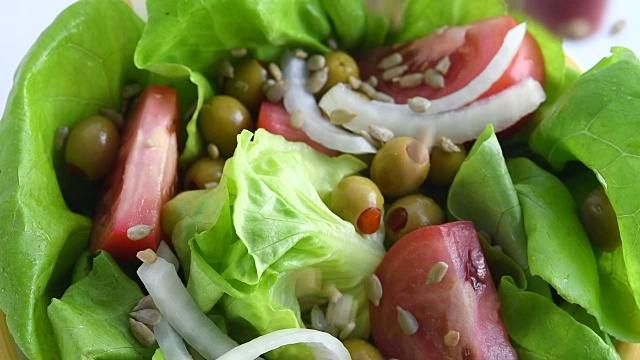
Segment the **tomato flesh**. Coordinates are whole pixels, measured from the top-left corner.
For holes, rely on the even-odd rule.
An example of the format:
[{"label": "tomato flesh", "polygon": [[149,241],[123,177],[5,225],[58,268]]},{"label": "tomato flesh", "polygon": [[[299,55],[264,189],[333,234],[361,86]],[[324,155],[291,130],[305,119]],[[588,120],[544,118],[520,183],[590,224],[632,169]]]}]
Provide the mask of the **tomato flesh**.
[{"label": "tomato flesh", "polygon": [[336,156],[340,154],[340,152],[330,149],[311,139],[303,130],[293,128],[290,123],[290,118],[289,114],[281,103],[275,104],[268,102],[263,102],[260,108],[257,126],[258,128],[262,128],[273,134],[281,135],[286,139],[293,142],[303,142],[310,146],[316,150],[330,156]]},{"label": "tomato flesh", "polygon": [[[161,212],[166,202],[175,194],[177,181],[178,149],[176,131],[178,123],[178,97],[175,89],[166,87],[150,86],[140,95],[123,130],[122,138],[115,169],[107,178],[105,190],[96,213],[91,239],[91,251],[104,250],[116,258],[134,260],[138,251],[149,248],[156,250],[161,239]],[[129,239],[126,231],[135,225],[146,225],[154,227],[148,236],[136,241]]]},{"label": "tomato flesh", "polygon": [[[511,16],[501,16],[483,20],[463,26],[453,27],[441,32],[437,32],[404,44],[373,50],[358,57],[358,62],[363,80],[375,75],[378,80],[378,90],[392,96],[397,103],[406,103],[408,99],[418,96],[433,99],[441,98],[461,89],[484,70],[500,48],[508,31],[518,24]],[[528,32],[511,64],[499,80],[477,99],[489,97],[517,83],[527,77],[531,77],[544,84],[545,72],[543,56],[535,39]],[[442,88],[435,88],[425,84],[414,87],[402,88],[398,81],[383,79],[384,69],[378,69],[381,59],[397,51],[403,55],[403,64],[409,67],[405,74],[416,73],[423,73],[428,69],[434,68],[443,57],[449,56],[450,66],[444,77],[446,85]],[[513,130],[523,124],[521,122],[514,125]]]},{"label": "tomato flesh", "polygon": [[[517,355],[509,342],[507,334],[499,315],[499,298],[481,249],[476,232],[471,222],[460,221],[436,226],[424,227],[407,234],[394,244],[385,256],[376,271],[382,285],[382,297],[377,307],[370,302],[370,315],[373,339],[386,358],[411,359],[517,359]],[[411,335],[405,334],[401,329],[398,318],[398,306],[411,313],[419,323],[418,331]],[[427,284],[430,272],[438,262],[445,262],[449,266],[440,281]],[[445,337],[451,332],[457,332],[460,338],[455,345],[446,344]]]}]

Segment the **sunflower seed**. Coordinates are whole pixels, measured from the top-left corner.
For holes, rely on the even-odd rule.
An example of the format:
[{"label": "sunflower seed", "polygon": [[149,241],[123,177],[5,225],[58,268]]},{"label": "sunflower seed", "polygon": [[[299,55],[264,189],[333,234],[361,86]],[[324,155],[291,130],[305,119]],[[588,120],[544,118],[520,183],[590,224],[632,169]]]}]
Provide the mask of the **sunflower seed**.
[{"label": "sunflower seed", "polygon": [[151,295],[146,295],[141,299],[133,309],[134,312],[139,310],[146,309],[156,309],[155,303]]},{"label": "sunflower seed", "polygon": [[343,296],[339,289],[338,290],[335,284],[328,284],[323,287],[322,292],[329,300],[331,303],[335,303],[340,300]]},{"label": "sunflower seed", "polygon": [[453,142],[450,138],[445,137],[441,137],[439,143],[440,147],[446,152],[448,153],[452,153],[461,152],[461,150],[459,146],[454,143]]},{"label": "sunflower seed", "polygon": [[336,109],[331,112],[331,113],[329,117],[331,123],[335,124],[336,125],[344,125],[348,123],[352,120],[357,116],[357,113],[351,111],[346,109]]},{"label": "sunflower seed", "polygon": [[275,84],[268,89],[266,95],[267,100],[272,103],[276,103],[280,102],[283,98],[288,88],[288,80],[278,80]]},{"label": "sunflower seed", "polygon": [[65,126],[62,126],[57,128],[55,136],[54,144],[56,151],[60,151],[64,150],[69,133],[69,127]]},{"label": "sunflower seed", "polygon": [[433,69],[429,69],[425,71],[424,75],[424,79],[426,83],[430,86],[434,88],[444,88],[445,84],[445,80],[443,75]]},{"label": "sunflower seed", "polygon": [[338,45],[335,39],[331,38],[327,39],[326,43],[328,47],[334,50],[336,50],[338,49]]},{"label": "sunflower seed", "polygon": [[346,340],[353,332],[354,331],[356,326],[355,322],[351,321],[340,330],[338,337],[341,340]]},{"label": "sunflower seed", "polygon": [[403,57],[399,52],[395,52],[388,55],[382,59],[380,61],[377,65],[378,69],[380,69],[385,70],[396,66],[402,63],[403,61]]},{"label": "sunflower seed", "polygon": [[129,99],[134,97],[138,95],[142,92],[142,87],[140,84],[136,83],[132,83],[124,86],[121,91],[121,98],[124,99]]},{"label": "sunflower seed", "polygon": [[204,184],[204,188],[208,190],[208,189],[212,189],[218,186],[219,184],[219,182],[213,181],[212,182],[208,182]]},{"label": "sunflower seed", "polygon": [[298,129],[302,128],[305,122],[306,115],[302,109],[297,109],[290,113],[290,121],[291,127],[295,129]]},{"label": "sunflower seed", "polygon": [[154,230],[154,226],[147,225],[143,224],[139,224],[131,227],[127,229],[127,237],[131,240],[137,241],[143,239],[149,235],[150,235],[153,230]]},{"label": "sunflower seed", "polygon": [[386,128],[374,125],[369,125],[368,130],[369,134],[370,132],[371,137],[378,141],[383,145],[388,142],[394,138],[394,135],[392,131]]},{"label": "sunflower seed", "polygon": [[397,305],[397,319],[400,327],[404,334],[408,335],[412,335],[416,333],[419,328],[419,325],[416,318],[408,311],[404,309]]},{"label": "sunflower seed", "polygon": [[144,262],[144,263],[151,264],[155,263],[157,260],[157,254],[151,249],[145,249],[147,250],[139,251],[136,255],[136,257],[140,260]]},{"label": "sunflower seed", "polygon": [[248,91],[249,87],[249,85],[247,82],[238,80],[234,82],[234,86],[238,88],[242,91],[244,92]]},{"label": "sunflower seed", "polygon": [[616,35],[623,31],[626,27],[627,25],[627,21],[624,19],[620,19],[613,24],[609,31],[609,35]]},{"label": "sunflower seed", "polygon": [[151,347],[155,345],[156,341],[155,336],[152,330],[143,323],[129,317],[129,323],[130,329],[135,338],[145,347]]},{"label": "sunflower seed", "polygon": [[317,71],[323,69],[326,65],[326,59],[323,55],[319,54],[315,54],[310,57],[309,58],[307,62],[307,69],[312,72]]},{"label": "sunflower seed", "polygon": [[376,88],[378,85],[378,78],[372,75],[372,76],[369,77],[366,82],[372,86],[372,87]]},{"label": "sunflower seed", "polygon": [[270,88],[276,84],[276,80],[272,79],[267,79],[267,80],[263,82],[261,88],[264,94],[266,95],[268,92]]},{"label": "sunflower seed", "polygon": [[445,56],[440,60],[438,62],[435,66],[434,69],[438,72],[443,75],[447,75],[451,65],[451,61],[449,56]]},{"label": "sunflower seed", "polygon": [[369,132],[361,129],[361,130],[356,131],[355,133],[359,135],[369,142],[371,144],[377,148],[381,148],[381,144],[373,138]]},{"label": "sunflower seed", "polygon": [[234,57],[244,57],[247,53],[248,52],[246,48],[237,48],[231,50],[231,55]]},{"label": "sunflower seed", "polygon": [[316,330],[324,331],[327,328],[327,324],[325,315],[323,311],[318,305],[314,305],[311,310],[310,314],[311,322],[311,327]]},{"label": "sunflower seed", "polygon": [[305,59],[308,57],[308,53],[302,49],[298,48],[293,51],[294,56],[301,59]]},{"label": "sunflower seed", "polygon": [[123,115],[119,112],[113,109],[107,108],[101,108],[100,111],[101,114],[113,122],[117,129],[121,129],[125,126],[125,121]]},{"label": "sunflower seed", "polygon": [[405,88],[417,87],[423,83],[424,76],[420,73],[412,73],[403,76],[400,78],[399,83],[400,87]]},{"label": "sunflower seed", "polygon": [[459,342],[460,338],[460,334],[458,331],[450,330],[444,337],[444,342],[446,346],[451,347],[455,347]]},{"label": "sunflower seed", "polygon": [[448,265],[446,262],[440,261],[433,266],[429,272],[427,281],[426,283],[427,285],[436,284],[442,281],[448,270]]},{"label": "sunflower seed", "polygon": [[220,154],[219,149],[215,144],[211,143],[209,143],[206,148],[207,152],[208,155],[211,159],[216,160],[219,158]]},{"label": "sunflower seed", "polygon": [[376,307],[378,306],[383,294],[382,286],[379,278],[374,274],[370,274],[366,280],[364,286],[365,293],[367,297]]},{"label": "sunflower seed", "polygon": [[449,29],[449,26],[445,25],[445,26],[440,27],[435,30],[434,33],[437,35],[441,35]]},{"label": "sunflower seed", "polygon": [[426,111],[430,105],[430,101],[427,99],[423,97],[413,97],[408,100],[408,105],[411,110],[417,113],[422,113]]},{"label": "sunflower seed", "polygon": [[281,70],[277,64],[273,63],[269,63],[268,66],[268,71],[272,78],[276,80],[277,81],[281,81],[283,77],[282,71]]},{"label": "sunflower seed", "polygon": [[388,81],[401,76],[407,71],[408,67],[407,65],[400,65],[388,69],[383,72],[382,77],[383,79]]},{"label": "sunflower seed", "polygon": [[134,319],[148,326],[152,327],[158,324],[162,319],[162,314],[156,309],[142,309],[137,311],[131,312],[129,315]]},{"label": "sunflower seed", "polygon": [[219,64],[218,68],[218,72],[221,77],[226,78],[233,78],[235,74],[235,70],[232,64],[227,60],[222,60]]},{"label": "sunflower seed", "polygon": [[349,76],[348,79],[348,81],[352,89],[356,90],[359,89],[362,83],[362,80],[353,76]]},{"label": "sunflower seed", "polygon": [[362,82],[359,88],[359,90],[366,94],[368,96],[372,98],[376,93],[377,92],[374,87],[372,87],[369,83],[365,82]]},{"label": "sunflower seed", "polygon": [[504,251],[502,247],[500,245],[496,244],[497,245],[492,245],[493,248],[497,251],[501,253],[504,253]]},{"label": "sunflower seed", "polygon": [[328,69],[329,68],[325,67],[320,70],[314,72],[309,79],[306,86],[307,89],[310,93],[315,94],[319,92],[326,83],[328,79]]},{"label": "sunflower seed", "polygon": [[387,94],[382,92],[375,92],[371,98],[378,101],[388,103],[395,103],[395,102],[394,98]]},{"label": "sunflower seed", "polygon": [[327,305],[326,318],[328,325],[334,325],[340,328],[347,325],[350,322],[354,320],[357,309],[357,305],[352,295],[342,295],[336,302],[331,302]]},{"label": "sunflower seed", "polygon": [[156,147],[157,145],[155,141],[155,139],[151,138],[149,139],[148,139],[144,142],[144,146],[145,148],[152,149]]}]

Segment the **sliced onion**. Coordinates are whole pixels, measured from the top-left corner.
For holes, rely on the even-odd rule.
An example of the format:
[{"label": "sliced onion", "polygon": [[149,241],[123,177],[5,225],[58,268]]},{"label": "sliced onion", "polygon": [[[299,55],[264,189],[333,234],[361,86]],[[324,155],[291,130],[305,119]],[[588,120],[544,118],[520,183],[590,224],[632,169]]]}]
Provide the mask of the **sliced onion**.
[{"label": "sliced onion", "polygon": [[157,250],[157,256],[161,257],[170,263],[174,266],[176,271],[180,270],[179,269],[180,264],[178,259],[169,246],[165,241],[161,241]]},{"label": "sliced onion", "polygon": [[284,103],[285,107],[289,113],[299,110],[303,112],[305,120],[301,128],[311,139],[331,149],[351,154],[372,153],[376,152],[375,147],[362,137],[335,126],[323,117],[318,107],[314,96],[307,91],[305,86],[308,79],[308,74],[305,61],[288,53],[284,55],[283,64],[283,72],[284,76],[289,82],[289,86],[284,96]]},{"label": "sliced onion", "polygon": [[159,256],[154,263],[143,263],[136,272],[152,297],[156,306],[163,316],[174,329],[192,346],[204,357],[211,360],[216,359],[235,347],[237,343],[221,331],[205,314],[197,305],[184,286],[177,274],[173,265]]},{"label": "sliced onion", "polygon": [[341,342],[341,341],[327,333],[320,331],[308,329],[284,329],[275,331],[259,337],[244,344],[240,345],[223,355],[219,360],[251,360],[267,352],[278,348],[282,346],[303,343],[309,346],[314,355],[316,360],[351,360],[350,354]]},{"label": "sliced onion", "polygon": [[[346,109],[357,114],[354,119],[342,126],[353,131],[366,130],[372,125],[386,128],[392,131],[396,137],[401,136],[417,137],[425,134],[436,134],[430,138],[437,139],[443,137],[449,138],[455,143],[461,143],[476,139],[488,124],[493,124],[496,131],[501,131],[513,125],[520,119],[535,110],[546,98],[544,90],[539,82],[532,78],[526,78],[520,82],[490,97],[476,101],[469,105],[452,111],[436,114],[415,113],[406,106],[398,108],[389,108],[376,101],[367,101],[347,89],[339,89],[345,84],[338,84],[327,93],[320,102],[320,108],[329,113],[337,109]],[[336,99],[335,94],[339,94],[340,99]],[[335,89],[334,94],[330,94]]]},{"label": "sliced onion", "polygon": [[[479,74],[464,87],[448,95],[438,99],[430,100],[430,105],[423,114],[434,114],[456,109],[468,104],[477,99],[484,93],[491,88],[492,85],[501,78],[512,62],[515,56],[520,48],[526,33],[526,23],[522,23],[508,31],[500,48],[483,71]],[[401,104],[384,103],[382,106],[392,108],[399,108],[405,106]],[[336,98],[340,100],[341,94],[335,94]],[[349,90],[346,88],[339,88],[340,91]]]},{"label": "sliced onion", "polygon": [[178,360],[193,360],[185,345],[182,337],[171,326],[164,317],[153,329],[155,337],[162,352],[165,359]]}]

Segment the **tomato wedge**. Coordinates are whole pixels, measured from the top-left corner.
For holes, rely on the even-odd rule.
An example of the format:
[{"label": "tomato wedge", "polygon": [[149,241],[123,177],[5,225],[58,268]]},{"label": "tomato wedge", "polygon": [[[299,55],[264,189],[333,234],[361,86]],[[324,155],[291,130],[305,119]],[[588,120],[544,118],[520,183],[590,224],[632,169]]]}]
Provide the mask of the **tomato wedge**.
[{"label": "tomato wedge", "polygon": [[[499,315],[499,299],[472,223],[463,221],[434,226],[423,227],[407,234],[394,244],[383,259],[376,272],[382,286],[382,296],[377,306],[370,302],[370,315],[373,339],[386,358],[411,359],[415,360],[426,359],[517,359],[516,353],[509,343],[508,336]],[[413,333],[405,331],[407,323],[413,324]]]},{"label": "tomato wedge", "polygon": [[[361,55],[357,59],[363,80],[374,75],[378,80],[378,90],[392,96],[397,103],[406,103],[409,98],[420,96],[429,99],[438,99],[461,89],[484,70],[500,48],[508,31],[518,24],[511,16],[501,16],[483,20],[462,26],[452,27],[403,44],[372,50]],[[544,84],[545,75],[544,60],[539,46],[534,38],[527,33],[520,48],[510,65],[500,79],[478,99],[488,97],[509,87],[529,76]],[[447,70],[443,71],[444,87],[433,87],[424,83],[414,87],[401,87],[399,77],[384,80],[383,74],[386,70],[379,67],[381,60],[397,51],[403,58],[401,65],[409,67],[403,74],[423,73],[429,69],[435,69],[438,63],[446,57],[451,61]],[[523,123],[514,124],[516,128]]]},{"label": "tomato wedge", "polygon": [[[115,258],[134,260],[138,251],[150,248],[156,250],[161,239],[161,212],[166,202],[176,193],[178,151],[176,131],[179,119],[177,91],[173,88],[157,86],[150,86],[139,97],[129,117],[124,129],[115,169],[107,178],[105,191],[98,206],[91,237],[91,251],[106,250]],[[139,230],[134,236],[128,235],[128,230],[135,227]]]},{"label": "tomato wedge", "polygon": [[330,149],[315,141],[309,138],[303,130],[294,128],[290,124],[290,118],[289,114],[281,103],[275,104],[268,102],[263,102],[260,108],[257,126],[258,128],[262,128],[273,134],[281,135],[286,139],[293,142],[303,142],[310,146],[316,150],[330,156],[336,156],[340,154],[340,152]]}]

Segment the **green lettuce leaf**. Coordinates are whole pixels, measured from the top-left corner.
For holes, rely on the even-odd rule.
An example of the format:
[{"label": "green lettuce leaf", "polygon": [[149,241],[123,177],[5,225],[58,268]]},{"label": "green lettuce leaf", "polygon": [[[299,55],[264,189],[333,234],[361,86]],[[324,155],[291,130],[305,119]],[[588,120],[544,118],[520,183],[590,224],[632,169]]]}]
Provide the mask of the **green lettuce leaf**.
[{"label": "green lettuce leaf", "polygon": [[[259,130],[254,134],[245,132],[240,135],[235,155],[225,165],[223,181],[215,189],[191,195],[178,196],[168,204],[166,216],[174,226],[173,234],[178,235],[182,228],[189,228],[193,235],[191,239],[180,238],[188,243],[189,253],[182,252],[181,257],[189,256],[190,264],[188,288],[202,309],[208,312],[214,305],[223,312],[229,324],[230,333],[240,339],[246,339],[278,329],[290,327],[304,327],[301,308],[295,295],[295,282],[299,270],[307,268],[320,269],[325,284],[334,284],[345,294],[352,294],[358,303],[356,335],[365,338],[369,332],[367,302],[362,282],[372,273],[384,254],[381,235],[363,236],[357,233],[353,225],[339,218],[327,207],[333,188],[344,177],[361,171],[366,165],[349,155],[331,158],[317,152],[304,144],[288,142],[281,137]],[[282,351],[287,357],[308,355],[305,348],[293,347]],[[209,229],[198,231],[199,227],[204,227],[209,216],[214,223]],[[204,218],[200,218],[199,210],[205,210]],[[184,244],[175,247],[184,249]]]},{"label": "green lettuce leaf", "polygon": [[615,254],[608,254],[593,249],[578,217],[577,208],[571,195],[560,180],[525,158],[516,158],[507,162],[524,216],[528,242],[529,270],[534,275],[538,275],[552,285],[564,299],[581,306],[597,319],[601,327],[608,333],[618,338],[633,341],[640,338],[640,310],[637,306],[624,272],[624,266],[621,270],[615,266],[623,264]]},{"label": "green lettuce leaf", "polygon": [[59,345],[62,358],[67,359],[85,358],[90,359],[148,359],[155,349],[145,347],[137,342],[129,329],[128,314],[144,295],[136,283],[123,273],[111,257],[107,253],[103,252],[93,259],[93,268],[87,276],[70,287],[60,299],[53,299],[47,310],[52,323],[55,337]]},{"label": "green lettuce leaf", "polygon": [[578,160],[593,171],[602,185],[617,214],[622,242],[622,257],[607,256],[607,261],[619,261],[609,265],[623,283],[629,283],[637,304],[640,304],[640,276],[626,276],[640,273],[640,215],[637,211],[640,207],[640,198],[637,192],[637,180],[640,176],[640,140],[635,121],[640,104],[640,85],[636,80],[640,75],[640,61],[630,50],[614,47],[612,56],[603,60],[583,75],[556,101],[548,115],[533,134],[530,143],[532,149],[543,156],[556,168],[562,168],[568,161]]},{"label": "green lettuce leaf", "polygon": [[498,290],[501,298],[501,317],[506,327],[510,337],[522,350],[517,353],[524,355],[523,358],[532,359],[562,360],[567,359],[612,359],[620,359],[614,348],[608,344],[587,326],[577,321],[569,314],[557,306],[550,300],[538,294],[519,289],[511,279],[505,277],[501,282]]},{"label": "green lettuce leaf", "polygon": [[120,92],[123,85],[142,80],[145,76],[135,69],[133,62],[134,49],[142,31],[143,23],[121,0],[83,0],[68,8],[43,32],[20,65],[0,126],[0,136],[7,151],[0,151],[0,265],[0,307],[6,312],[8,326],[22,350],[30,359],[57,359],[60,355],[46,310],[52,297],[61,295],[69,282],[68,275],[76,260],[86,248],[91,221],[69,210],[61,189],[74,188],[77,182],[66,175],[62,168],[62,154],[54,150],[54,139],[57,127],[70,125],[98,111],[102,107],[120,109]]}]

